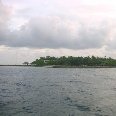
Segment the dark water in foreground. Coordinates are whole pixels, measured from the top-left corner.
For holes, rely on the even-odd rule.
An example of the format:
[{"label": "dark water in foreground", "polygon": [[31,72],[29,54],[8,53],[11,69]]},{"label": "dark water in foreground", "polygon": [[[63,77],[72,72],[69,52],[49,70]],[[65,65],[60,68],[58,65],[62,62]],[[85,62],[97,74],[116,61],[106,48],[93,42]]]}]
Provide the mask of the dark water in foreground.
[{"label": "dark water in foreground", "polygon": [[0,116],[116,116],[116,69],[111,68],[111,69],[105,68],[107,69],[97,69],[93,68],[93,69],[88,68],[84,69],[68,68],[64,69],[64,68],[59,69],[49,68],[26,67],[25,67],[0,67]]}]

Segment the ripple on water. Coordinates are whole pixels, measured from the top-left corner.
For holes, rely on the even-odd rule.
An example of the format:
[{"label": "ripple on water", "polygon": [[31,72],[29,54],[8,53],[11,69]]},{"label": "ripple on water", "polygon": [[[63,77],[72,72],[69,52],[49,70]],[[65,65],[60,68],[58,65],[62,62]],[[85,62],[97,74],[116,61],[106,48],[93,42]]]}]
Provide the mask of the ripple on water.
[{"label": "ripple on water", "polygon": [[71,97],[67,97],[66,96],[65,101],[68,101],[70,103],[67,105],[75,107],[80,111],[91,111],[89,106],[87,105],[82,104],[78,103],[77,103],[70,98]]},{"label": "ripple on water", "polygon": [[23,109],[23,110],[28,113],[33,113],[33,107],[31,106],[26,106],[21,108]]},{"label": "ripple on water", "polygon": [[18,86],[25,86],[27,85],[22,82],[19,82],[15,84]]},{"label": "ripple on water", "polygon": [[85,84],[90,84],[92,83],[81,81],[75,80],[71,80],[66,82],[74,83]]},{"label": "ripple on water", "polygon": [[7,104],[0,101],[0,108],[1,108],[7,105]]},{"label": "ripple on water", "polygon": [[75,104],[70,104],[70,106],[74,106],[75,107],[80,111],[91,111],[90,107],[82,104],[77,104],[79,103]]}]

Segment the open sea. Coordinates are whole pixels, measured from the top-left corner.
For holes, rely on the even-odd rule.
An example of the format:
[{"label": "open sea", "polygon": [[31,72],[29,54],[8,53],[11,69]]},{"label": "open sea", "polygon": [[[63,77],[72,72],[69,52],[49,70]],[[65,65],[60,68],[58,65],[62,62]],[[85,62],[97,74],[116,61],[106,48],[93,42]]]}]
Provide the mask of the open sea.
[{"label": "open sea", "polygon": [[56,68],[34,67],[11,67],[4,66],[0,67],[0,116],[116,116],[116,69],[114,68]]}]

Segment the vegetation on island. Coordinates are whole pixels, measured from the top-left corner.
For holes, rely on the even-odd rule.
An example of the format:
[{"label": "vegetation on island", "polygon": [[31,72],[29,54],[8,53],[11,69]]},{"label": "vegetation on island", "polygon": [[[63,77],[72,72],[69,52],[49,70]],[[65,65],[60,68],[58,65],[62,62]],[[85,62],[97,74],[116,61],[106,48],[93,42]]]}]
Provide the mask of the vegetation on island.
[{"label": "vegetation on island", "polygon": [[112,57],[107,58],[106,56],[104,57],[97,57],[93,56],[89,57],[91,56],[84,57],[80,56],[82,57],[75,57],[71,56],[65,57],[67,56],[55,57],[47,56],[45,57],[41,57],[38,59],[37,59],[31,63],[31,65],[38,66],[47,66],[51,65],[56,66],[65,66],[69,67],[67,66],[80,67],[87,67],[91,66],[98,67],[115,67],[116,65],[116,59],[110,58]]},{"label": "vegetation on island", "polygon": [[23,65],[27,65],[28,67],[29,63],[30,62],[24,62]]}]

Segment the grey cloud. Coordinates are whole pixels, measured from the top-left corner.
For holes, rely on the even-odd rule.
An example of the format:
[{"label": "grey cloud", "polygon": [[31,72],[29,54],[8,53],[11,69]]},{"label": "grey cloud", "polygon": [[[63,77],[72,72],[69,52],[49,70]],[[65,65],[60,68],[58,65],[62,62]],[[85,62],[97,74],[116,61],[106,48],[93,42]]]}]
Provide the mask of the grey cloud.
[{"label": "grey cloud", "polygon": [[10,36],[10,39],[8,39],[7,45],[13,47],[23,47],[42,48],[61,48],[78,49],[82,49],[95,48],[99,48],[105,45],[105,39],[107,36],[107,29],[99,27],[100,28],[93,28],[95,27],[89,28],[91,27],[86,27],[80,24],[76,25],[75,23],[75,28],[74,32],[75,33],[71,32],[71,25],[68,21],[61,19],[57,17],[38,17],[40,18],[35,18],[31,19],[28,23],[21,27],[22,28],[18,31],[16,31],[12,32],[12,36]]},{"label": "grey cloud", "polygon": [[19,47],[38,48],[50,48],[55,49],[59,48],[78,49],[79,49],[100,48],[106,44],[106,39],[108,31],[107,28],[102,28],[104,27],[100,25],[96,27],[87,26],[78,22],[78,23],[73,22],[73,20],[70,20],[59,17],[52,16],[40,17],[33,18],[29,20],[29,22],[24,25],[19,29],[21,30],[16,30],[12,32],[8,29],[8,22],[11,17],[9,16],[11,15],[10,8],[5,6],[0,3],[0,45],[3,45],[11,47]]},{"label": "grey cloud", "polygon": [[[112,39],[114,40],[109,40],[108,45],[108,49],[116,49],[116,39]],[[116,38],[116,35],[115,36]]]},{"label": "grey cloud", "polygon": [[86,48],[84,49],[91,48],[100,48],[107,44],[106,41],[106,37],[107,39],[108,32],[107,28],[102,28],[100,24],[99,28],[91,27],[93,28],[88,28],[80,27],[83,29],[80,29],[79,36],[78,40],[77,38],[78,47],[81,48]]},{"label": "grey cloud", "polygon": [[1,44],[6,44],[10,33],[8,27],[8,22],[10,18],[11,11],[10,7],[7,7],[3,5],[1,1],[0,2],[0,44],[3,45]]}]

